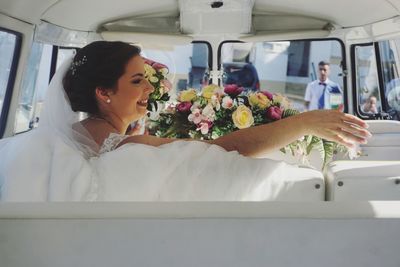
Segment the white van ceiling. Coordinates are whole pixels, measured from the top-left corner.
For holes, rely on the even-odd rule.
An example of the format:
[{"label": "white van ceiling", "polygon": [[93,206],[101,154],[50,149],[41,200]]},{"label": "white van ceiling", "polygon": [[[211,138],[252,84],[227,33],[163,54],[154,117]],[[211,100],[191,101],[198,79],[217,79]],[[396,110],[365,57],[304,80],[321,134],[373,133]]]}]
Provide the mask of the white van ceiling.
[{"label": "white van ceiling", "polygon": [[[129,31],[129,25],[133,23],[132,30],[144,19],[148,17],[164,18],[181,32],[192,34],[205,29],[196,25],[185,28],[191,20],[178,20],[184,16],[180,11],[187,12],[194,20],[199,19],[203,23],[207,22],[211,25],[234,19],[229,17],[230,7],[246,3],[252,15],[248,20],[249,25],[256,30],[268,30],[278,28],[290,30],[301,28],[315,29],[323,27],[328,22],[340,28],[347,28],[369,24],[396,17],[400,15],[400,0],[255,0],[220,0],[225,4],[218,9],[211,9],[210,4],[213,0],[100,0],[0,0],[0,13],[37,25],[42,20],[68,29],[80,31],[91,31],[108,30],[102,25],[120,20],[121,24],[113,27],[125,26],[125,30]],[[215,16],[215,12],[221,12],[224,16]],[[195,5],[188,5],[187,2],[200,3]],[[178,25],[173,24],[175,18]],[[244,26],[239,32],[243,33]],[[235,24],[231,29],[235,29]]]}]

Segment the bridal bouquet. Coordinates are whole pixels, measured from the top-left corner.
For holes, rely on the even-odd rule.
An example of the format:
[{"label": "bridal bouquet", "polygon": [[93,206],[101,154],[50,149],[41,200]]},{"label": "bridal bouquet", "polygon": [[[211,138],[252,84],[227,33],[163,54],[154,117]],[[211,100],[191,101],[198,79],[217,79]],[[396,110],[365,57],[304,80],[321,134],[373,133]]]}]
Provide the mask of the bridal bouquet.
[{"label": "bridal bouquet", "polygon": [[[162,137],[185,138],[192,138],[206,140],[214,139],[237,130],[268,123],[298,114],[299,112],[291,107],[289,100],[281,94],[273,94],[267,91],[244,93],[243,88],[233,84],[221,88],[215,85],[208,85],[199,93],[193,89],[182,91],[178,97],[177,103],[169,105],[163,112],[152,118],[149,127],[150,134]],[[290,152],[294,156],[300,157],[303,161],[303,163],[307,163],[307,157],[313,149],[317,149],[322,157],[324,167],[332,158],[334,153],[337,151],[345,152],[346,148],[334,142],[327,141],[315,136],[306,136],[281,149],[284,153]]]},{"label": "bridal bouquet", "polygon": [[149,59],[145,59],[145,65],[144,63],[145,73],[145,77],[151,84],[154,88],[154,92],[150,94],[148,101],[148,105],[147,109],[150,111],[158,110],[158,104],[168,101],[170,97],[168,93],[171,89],[172,85],[168,80],[166,76],[168,73],[168,67],[163,64],[153,61]]}]

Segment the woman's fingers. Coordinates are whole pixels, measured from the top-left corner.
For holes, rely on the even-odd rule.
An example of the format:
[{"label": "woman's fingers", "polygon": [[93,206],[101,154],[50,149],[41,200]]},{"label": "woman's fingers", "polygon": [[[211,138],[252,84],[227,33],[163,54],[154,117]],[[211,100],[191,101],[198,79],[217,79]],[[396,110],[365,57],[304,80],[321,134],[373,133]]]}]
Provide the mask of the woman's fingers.
[{"label": "woman's fingers", "polygon": [[344,113],[342,113],[343,117],[342,117],[344,122],[352,123],[359,126],[363,128],[367,128],[369,127],[367,123],[359,118],[356,117],[352,115]]},{"label": "woman's fingers", "polygon": [[347,129],[340,128],[340,130],[338,134],[345,138],[346,139],[350,141],[359,143],[364,144],[368,141],[367,140],[365,137],[362,137],[353,132],[351,128],[345,128]]},{"label": "woman's fingers", "polygon": [[355,146],[354,142],[352,142],[342,136],[343,135],[337,134],[332,134],[332,136],[328,138],[326,138],[337,143],[339,143],[346,146],[350,148],[353,148]]},{"label": "woman's fingers", "polygon": [[370,132],[364,128],[362,128],[357,125],[350,123],[344,122],[337,126],[340,128],[340,129],[356,136],[366,139],[366,138],[370,138],[372,136]]}]

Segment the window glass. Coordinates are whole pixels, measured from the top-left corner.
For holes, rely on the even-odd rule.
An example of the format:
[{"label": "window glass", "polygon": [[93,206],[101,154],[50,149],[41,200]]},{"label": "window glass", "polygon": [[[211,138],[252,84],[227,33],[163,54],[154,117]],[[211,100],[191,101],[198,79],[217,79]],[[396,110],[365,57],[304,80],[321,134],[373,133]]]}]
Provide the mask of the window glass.
[{"label": "window glass", "polygon": [[57,70],[65,60],[71,57],[75,56],[76,52],[77,52],[77,48],[65,48],[62,47],[58,48],[56,68]]},{"label": "window glass", "polygon": [[[221,51],[221,68],[223,71],[223,76],[222,81],[223,85],[230,84],[236,84],[243,87],[248,91],[268,91],[285,95],[291,100],[293,107],[301,111],[308,109],[329,108],[337,108],[339,104],[343,103],[342,48],[338,40],[323,40],[307,41],[261,42],[247,43],[227,42],[222,44]],[[318,64],[322,61],[329,63],[329,71],[325,85],[319,85],[320,72]],[[307,89],[309,83],[311,87]]]},{"label": "window glass", "polygon": [[384,100],[385,110],[389,115],[391,119],[400,120],[400,80],[399,76],[400,66],[400,39],[395,39],[393,40],[382,41],[378,43],[380,54],[380,68],[384,86],[382,94],[385,98]]},{"label": "window glass", "polygon": [[177,93],[188,88],[193,88],[199,91],[206,85],[209,83],[209,46],[205,43],[192,43],[192,44],[172,46],[170,50],[150,49],[145,47],[142,51],[143,56],[157,62],[164,64],[169,68],[169,72],[167,76],[168,80],[172,83],[172,88],[170,92],[171,100],[176,98]]},{"label": "window glass", "polygon": [[382,111],[382,107],[380,95],[379,90],[379,85],[374,45],[355,46],[355,72],[357,92],[357,105],[358,111],[361,116],[367,117],[370,115],[379,113]]},{"label": "window glass", "polygon": [[[27,66],[25,71],[20,95],[19,106],[17,111],[17,115],[15,129],[16,133],[24,132],[37,126],[40,118],[40,113],[42,109],[45,96],[48,86],[50,77],[50,73],[53,45],[34,42],[32,46]],[[75,49],[67,49],[59,48],[57,55],[57,67],[69,56],[75,52]]]},{"label": "window glass", "polygon": [[[16,133],[26,131],[32,128],[36,121],[34,117],[35,109],[35,98],[43,98],[42,93],[48,85],[51,60],[52,46],[34,42],[31,48],[30,55],[28,59],[28,63],[25,70],[19,99],[19,105],[17,111],[15,130]],[[43,88],[40,91],[39,88]]]},{"label": "window glass", "polygon": [[2,31],[0,31],[0,116],[2,111],[2,110],[6,92],[10,76],[10,73],[17,39],[16,35]]}]

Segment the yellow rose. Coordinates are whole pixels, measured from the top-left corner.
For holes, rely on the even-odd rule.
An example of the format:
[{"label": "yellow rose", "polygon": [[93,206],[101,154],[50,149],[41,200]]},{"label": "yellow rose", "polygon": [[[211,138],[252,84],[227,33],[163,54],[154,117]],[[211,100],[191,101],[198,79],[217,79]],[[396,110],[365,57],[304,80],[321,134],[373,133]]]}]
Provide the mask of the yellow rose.
[{"label": "yellow rose", "polygon": [[261,93],[254,93],[249,96],[249,102],[252,107],[254,107],[256,106],[262,109],[264,109],[270,106],[271,104],[271,102],[268,97]]},{"label": "yellow rose", "polygon": [[202,95],[204,98],[211,99],[212,95],[221,88],[218,88],[220,87],[214,84],[212,84],[207,86],[202,89]]},{"label": "yellow rose", "polygon": [[197,97],[197,94],[195,90],[194,89],[191,89],[183,91],[180,93],[179,100],[182,102],[189,102],[193,100],[193,99]]},{"label": "yellow rose", "polygon": [[244,105],[239,105],[237,109],[233,112],[232,117],[234,124],[237,128],[242,129],[250,127],[254,123],[254,119],[252,113],[250,109]]}]

